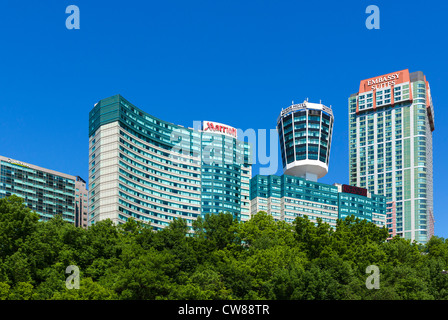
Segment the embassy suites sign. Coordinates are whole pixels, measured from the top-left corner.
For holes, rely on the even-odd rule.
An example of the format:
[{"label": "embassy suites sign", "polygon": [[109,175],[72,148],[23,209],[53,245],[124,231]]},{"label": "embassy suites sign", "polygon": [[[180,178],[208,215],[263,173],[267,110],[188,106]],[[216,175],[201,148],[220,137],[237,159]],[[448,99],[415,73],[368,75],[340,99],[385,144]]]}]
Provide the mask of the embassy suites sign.
[{"label": "embassy suites sign", "polygon": [[409,81],[409,73],[408,69],[396,72],[395,72],[364,80],[361,80],[359,93],[369,91],[373,91],[375,90],[389,87]]},{"label": "embassy suites sign", "polygon": [[396,84],[396,80],[400,79],[399,78],[399,73],[395,73],[395,74],[384,76],[371,80],[367,80],[367,85],[372,87],[371,88],[372,90],[379,89],[387,87],[389,87]]}]

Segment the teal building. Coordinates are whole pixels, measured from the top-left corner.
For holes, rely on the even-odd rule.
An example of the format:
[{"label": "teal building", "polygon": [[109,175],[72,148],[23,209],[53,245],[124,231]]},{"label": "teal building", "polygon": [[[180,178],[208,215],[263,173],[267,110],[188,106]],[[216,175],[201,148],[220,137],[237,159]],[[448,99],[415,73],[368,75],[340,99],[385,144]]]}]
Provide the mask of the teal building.
[{"label": "teal building", "polygon": [[260,211],[264,211],[273,216],[275,220],[283,220],[292,224],[296,217],[302,217],[307,216],[311,221],[316,222],[318,218],[327,223],[332,227],[336,226],[337,219],[344,219],[348,216],[353,215],[358,218],[370,221],[381,227],[386,226],[386,213],[387,209],[386,198],[383,196],[367,193],[365,189],[361,190],[356,190],[340,184],[330,185],[312,181],[299,177],[284,175],[280,176],[274,175],[266,176],[256,175],[251,180],[251,209],[252,215]]},{"label": "teal building", "polygon": [[189,225],[200,216],[209,213],[229,212],[242,221],[250,219],[250,201],[249,197],[251,170],[249,144],[238,140],[235,128],[215,122],[203,121],[200,128],[188,128],[161,120],[141,110],[118,94],[98,102],[90,112],[89,117],[89,183],[90,189],[89,226],[100,220],[109,219],[118,224],[125,222],[131,217],[151,225],[154,230],[164,229],[174,218],[185,218]]},{"label": "teal building", "polygon": [[425,244],[434,234],[433,167],[433,155],[434,109],[430,86],[424,73],[420,71],[412,72],[405,69],[384,75],[380,75],[360,81],[359,90],[348,97],[349,125],[349,165],[350,185],[368,189],[372,193],[384,195],[394,208],[395,216],[390,215],[392,233],[409,240]]},{"label": "teal building", "polygon": [[338,203],[338,216],[340,219],[344,219],[348,216],[354,215],[356,218],[365,219],[372,222],[381,227],[385,226],[387,227],[386,223],[387,219],[388,209],[386,197],[381,195],[367,193],[367,195],[360,195],[355,193],[339,192],[338,195],[339,202]]},{"label": "teal building", "polygon": [[64,220],[77,226],[82,227],[87,227],[87,200],[88,196],[85,181],[78,176],[74,176],[34,165],[2,156],[0,156],[0,198],[3,198],[15,195],[23,199],[23,204],[39,215],[41,221],[47,221],[57,215],[61,215]]}]

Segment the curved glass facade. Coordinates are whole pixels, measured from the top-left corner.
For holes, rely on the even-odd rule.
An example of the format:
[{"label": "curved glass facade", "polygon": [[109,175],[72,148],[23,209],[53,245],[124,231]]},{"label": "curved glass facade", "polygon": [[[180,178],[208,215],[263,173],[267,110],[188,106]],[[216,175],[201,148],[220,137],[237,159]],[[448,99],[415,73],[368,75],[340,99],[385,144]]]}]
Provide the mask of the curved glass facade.
[{"label": "curved glass facade", "polygon": [[[312,172],[320,178],[327,173],[328,169],[333,123],[333,114],[331,109],[319,104],[304,102],[305,103],[293,105],[281,112],[277,122],[277,129],[279,134],[282,162],[285,173],[289,173],[293,175],[301,175],[308,171]],[[318,161],[313,163],[304,163],[305,160]],[[299,169],[300,165],[304,167]],[[313,170],[312,166],[316,167]]]},{"label": "curved glass facade", "polygon": [[249,180],[251,176],[251,169],[248,144],[218,133],[207,133],[176,125],[156,118],[140,110],[119,95],[99,101],[89,114],[89,164],[90,204],[89,224],[108,218],[117,223],[123,223],[131,217],[150,224],[156,230],[166,227],[175,218],[181,217],[186,219],[189,224],[199,216],[207,213],[230,212],[243,221],[249,219]]}]

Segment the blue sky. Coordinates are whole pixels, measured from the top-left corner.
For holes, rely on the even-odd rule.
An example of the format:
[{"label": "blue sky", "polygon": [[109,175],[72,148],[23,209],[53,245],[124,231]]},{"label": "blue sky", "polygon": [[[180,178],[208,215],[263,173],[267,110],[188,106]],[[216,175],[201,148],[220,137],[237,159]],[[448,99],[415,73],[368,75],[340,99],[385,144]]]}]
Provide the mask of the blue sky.
[{"label": "blue sky", "polygon": [[[143,110],[161,119],[191,127],[194,120],[212,120],[243,129],[274,129],[280,109],[308,98],[310,102],[321,102],[333,108],[335,119],[329,174],[319,181],[326,183],[348,183],[348,96],[358,91],[360,80],[398,70],[423,71],[431,85],[435,112],[434,151],[434,206],[436,235],[448,238],[448,200],[445,195],[448,176],[444,163],[448,151],[443,142],[447,131],[443,83],[448,71],[446,38],[448,5],[446,1],[385,0],[327,1],[243,1],[225,0],[153,1],[71,0],[21,1],[3,0],[0,4],[2,16],[0,23],[1,46],[0,55],[0,155],[63,172],[88,178],[88,113],[97,101],[118,93]],[[366,7],[372,4],[380,8],[380,30],[369,30],[365,27]],[[67,30],[65,8],[76,4],[80,10],[80,30]],[[258,173],[259,166],[254,164],[254,174]]]}]

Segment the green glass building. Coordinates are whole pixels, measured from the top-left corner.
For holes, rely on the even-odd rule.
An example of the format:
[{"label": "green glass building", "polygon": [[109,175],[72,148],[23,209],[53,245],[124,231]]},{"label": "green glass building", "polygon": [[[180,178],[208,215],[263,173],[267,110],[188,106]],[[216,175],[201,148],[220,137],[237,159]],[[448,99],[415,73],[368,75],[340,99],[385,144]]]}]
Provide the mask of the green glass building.
[{"label": "green glass building", "polygon": [[311,221],[316,222],[318,218],[327,223],[332,227],[336,226],[337,219],[343,219],[351,215],[361,219],[370,221],[381,227],[385,226],[386,220],[386,199],[384,196],[376,195],[365,192],[365,195],[361,195],[351,190],[346,190],[345,186],[338,184],[330,185],[312,181],[299,177],[291,176],[285,174],[281,176],[272,175],[266,176],[257,175],[251,179],[251,209],[252,213],[264,211],[273,216],[275,220],[283,220],[287,222],[292,223],[296,217],[302,217],[307,216]]},{"label": "green glass building", "polygon": [[23,199],[26,206],[39,215],[41,221],[46,221],[57,215],[61,215],[64,220],[80,227],[87,227],[87,200],[88,196],[85,182],[78,176],[74,176],[66,174],[2,156],[0,156],[0,198],[8,197],[12,195],[15,195]]},{"label": "green glass building", "polygon": [[373,193],[385,196],[394,208],[395,215],[394,220],[395,225],[390,226],[390,233],[423,243],[427,242],[433,234],[434,225],[433,206],[433,177],[432,134],[434,130],[434,112],[429,84],[421,71],[409,73],[408,69],[363,80],[362,79],[358,93],[350,95],[348,102],[349,110],[349,171],[351,185],[366,188]]},{"label": "green glass building", "polygon": [[216,122],[204,121],[201,128],[187,128],[161,120],[141,110],[118,94],[98,102],[89,114],[89,165],[90,205],[89,226],[99,220],[110,219],[118,224],[125,222],[131,217],[151,225],[154,230],[159,230],[167,226],[174,218],[185,218],[189,226],[200,215],[229,212],[242,221],[250,219],[249,181],[251,176],[250,151],[249,144],[238,140],[236,136],[236,129]]},{"label": "green glass building", "polygon": [[338,215],[339,219],[344,219],[348,216],[352,215],[360,219],[364,219],[372,222],[381,227],[387,227],[387,221],[386,217],[389,212],[387,205],[387,201],[385,196],[369,193],[365,196],[354,193],[344,192],[338,192]]}]

